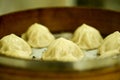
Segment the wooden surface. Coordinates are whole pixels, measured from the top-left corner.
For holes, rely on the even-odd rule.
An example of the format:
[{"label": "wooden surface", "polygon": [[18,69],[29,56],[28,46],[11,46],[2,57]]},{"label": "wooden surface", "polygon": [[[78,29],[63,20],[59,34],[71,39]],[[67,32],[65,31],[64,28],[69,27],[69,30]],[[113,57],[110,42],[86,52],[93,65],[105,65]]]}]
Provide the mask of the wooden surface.
[{"label": "wooden surface", "polygon": [[120,80],[120,68],[118,67],[110,67],[98,70],[87,71],[81,72],[45,72],[39,71],[25,70],[12,68],[6,67],[0,67],[0,79],[3,80],[20,80],[24,79],[25,80]]},{"label": "wooden surface", "polygon": [[[94,27],[98,29],[102,34],[103,35],[107,35],[117,30],[118,31],[120,31],[120,12],[116,12],[103,10],[95,9],[77,8],[46,8],[44,9],[39,9],[26,11],[14,13],[6,15],[0,17],[0,38],[8,34],[13,33],[20,35],[27,30],[28,27],[32,24],[37,22],[46,26],[51,30],[49,31],[56,32],[73,31],[79,26],[84,23],[85,23]],[[110,67],[102,69],[88,71],[82,72],[83,71],[77,72],[50,72],[36,71],[20,69],[15,68],[7,67],[0,65],[0,80],[23,80],[21,79],[28,80],[120,80],[120,68],[118,67]]]},{"label": "wooden surface", "polygon": [[50,29],[50,31],[54,32],[67,31],[73,31],[79,26],[84,23],[85,23],[92,26],[97,28],[103,34],[108,34],[114,31],[119,30],[120,30],[120,13],[109,11],[95,9],[75,8],[54,8],[50,8],[48,9],[41,9],[25,11],[11,14],[3,16],[0,17],[0,37],[1,37],[7,34],[14,33],[18,34],[19,35],[26,31],[29,26],[35,22],[40,23],[46,26]]}]

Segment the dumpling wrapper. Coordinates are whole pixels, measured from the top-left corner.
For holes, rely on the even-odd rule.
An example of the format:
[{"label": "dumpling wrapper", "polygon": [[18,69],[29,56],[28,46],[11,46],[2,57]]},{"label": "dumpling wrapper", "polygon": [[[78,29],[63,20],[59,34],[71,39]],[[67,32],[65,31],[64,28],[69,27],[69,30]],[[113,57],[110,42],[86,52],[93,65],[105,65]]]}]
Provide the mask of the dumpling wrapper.
[{"label": "dumpling wrapper", "polygon": [[30,58],[30,54],[32,53],[31,47],[26,43],[28,42],[26,42],[21,38],[13,34],[9,34],[11,35],[4,36],[0,41],[0,53],[5,55],[14,57],[23,58]]},{"label": "dumpling wrapper", "polygon": [[99,47],[103,41],[103,39],[99,31],[93,27],[90,26],[85,24],[82,24],[81,26],[76,29],[73,35],[72,41],[76,43],[81,49],[88,50],[95,49]]},{"label": "dumpling wrapper", "polygon": [[40,24],[36,23],[34,23],[34,24],[30,26],[26,32],[22,35],[22,38],[27,41],[30,46],[34,48],[38,48],[47,47],[55,38],[50,32],[47,27],[44,26]]},{"label": "dumpling wrapper", "polygon": [[50,44],[47,51],[44,53],[43,52],[42,58],[43,60],[58,61],[77,61],[82,59],[84,55],[82,51],[76,44],[69,40],[63,38],[59,38],[57,39]]},{"label": "dumpling wrapper", "polygon": [[101,58],[110,57],[120,54],[120,32],[117,31],[107,36],[104,40],[102,44],[99,49],[99,53]]}]

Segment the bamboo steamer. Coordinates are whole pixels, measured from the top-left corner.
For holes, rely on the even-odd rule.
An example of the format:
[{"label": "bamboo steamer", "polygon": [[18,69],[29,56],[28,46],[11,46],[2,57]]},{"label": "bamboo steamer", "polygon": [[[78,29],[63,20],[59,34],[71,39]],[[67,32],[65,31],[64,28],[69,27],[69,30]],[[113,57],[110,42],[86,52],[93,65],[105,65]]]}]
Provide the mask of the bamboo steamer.
[{"label": "bamboo steamer", "polygon": [[[84,23],[88,24],[95,27],[96,28],[100,31],[103,36],[105,36],[115,31],[120,31],[120,12],[98,9],[89,8],[71,7],[63,7],[61,8],[43,8],[30,10],[12,13],[1,16],[0,17],[0,38],[1,38],[6,35],[13,33],[20,35],[27,30],[27,29],[30,25],[34,23],[38,23],[42,24],[46,26],[50,29],[50,31],[54,33],[63,32],[72,32],[79,26]],[[55,62],[46,61],[42,61],[28,60],[15,58],[2,55],[0,55],[0,79],[3,80],[19,80],[23,79],[28,80],[80,80],[104,80],[120,80],[120,67],[119,62],[120,64],[120,59],[113,60],[106,58],[108,59],[98,60],[94,61],[94,60],[83,62],[59,62],[55,61]],[[87,68],[81,67],[85,63],[91,65],[91,67]],[[99,63],[104,63],[100,66]]]}]

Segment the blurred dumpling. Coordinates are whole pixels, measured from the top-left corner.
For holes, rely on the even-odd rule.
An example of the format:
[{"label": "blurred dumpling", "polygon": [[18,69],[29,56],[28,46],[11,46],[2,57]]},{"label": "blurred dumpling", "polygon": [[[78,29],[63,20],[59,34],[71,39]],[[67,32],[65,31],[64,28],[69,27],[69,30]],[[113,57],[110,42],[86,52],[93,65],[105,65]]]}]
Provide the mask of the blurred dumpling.
[{"label": "blurred dumpling", "polygon": [[11,35],[4,36],[0,41],[0,53],[5,55],[10,56],[22,58],[29,58],[29,57],[32,52],[31,47],[26,43],[28,42],[26,42],[21,38],[13,34],[9,34]]},{"label": "blurred dumpling", "polygon": [[47,51],[44,53],[43,52],[42,59],[45,60],[60,61],[76,61],[82,59],[84,55],[83,54],[82,50],[74,43],[71,41],[64,38],[59,38],[57,39],[50,44]]},{"label": "blurred dumpling", "polygon": [[47,27],[44,26],[37,23],[36,23],[32,25],[28,28],[27,32],[25,32],[22,36],[22,38],[26,40],[30,46],[36,48],[47,47],[55,38],[54,37],[50,32]]},{"label": "blurred dumpling", "polygon": [[95,49],[99,47],[103,41],[103,40],[102,36],[101,36],[99,31],[93,27],[90,26],[85,24],[83,24],[79,27],[78,27],[74,33],[72,40],[74,42],[82,49],[86,50]]},{"label": "blurred dumpling", "polygon": [[117,31],[107,36],[104,40],[102,44],[99,49],[100,58],[101,57],[107,57],[114,56],[118,54],[120,54],[120,32]]}]

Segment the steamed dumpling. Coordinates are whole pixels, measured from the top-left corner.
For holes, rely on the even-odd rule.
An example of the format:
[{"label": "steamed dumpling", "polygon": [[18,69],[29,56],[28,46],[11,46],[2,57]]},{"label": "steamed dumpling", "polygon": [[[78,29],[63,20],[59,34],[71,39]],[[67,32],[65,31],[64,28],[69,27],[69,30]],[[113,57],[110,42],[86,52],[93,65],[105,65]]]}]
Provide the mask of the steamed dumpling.
[{"label": "steamed dumpling", "polygon": [[76,29],[76,31],[74,33],[72,40],[74,42],[82,49],[89,50],[90,49],[94,49],[99,47],[103,41],[103,40],[102,36],[101,36],[99,31],[96,29],[88,25],[84,24],[82,25]]},{"label": "steamed dumpling", "polygon": [[57,39],[50,44],[47,51],[44,53],[43,52],[42,58],[43,60],[47,60],[60,61],[75,61],[79,60],[83,58],[83,52],[82,51],[76,44],[69,40],[63,38],[59,38]]},{"label": "steamed dumpling", "polygon": [[4,36],[0,41],[0,53],[6,55],[15,57],[24,58],[29,58],[29,57],[32,52],[31,47],[21,38],[13,34],[9,34],[11,35]]},{"label": "steamed dumpling", "polygon": [[101,57],[107,57],[114,56],[118,54],[120,54],[120,33],[117,31],[107,36],[104,40],[102,44],[99,49],[99,53]]},{"label": "steamed dumpling", "polygon": [[22,38],[26,40],[30,46],[36,48],[47,47],[55,38],[54,37],[50,32],[47,27],[44,26],[37,23],[36,23],[32,25],[31,25],[29,29],[28,28],[27,32],[22,35]]}]

